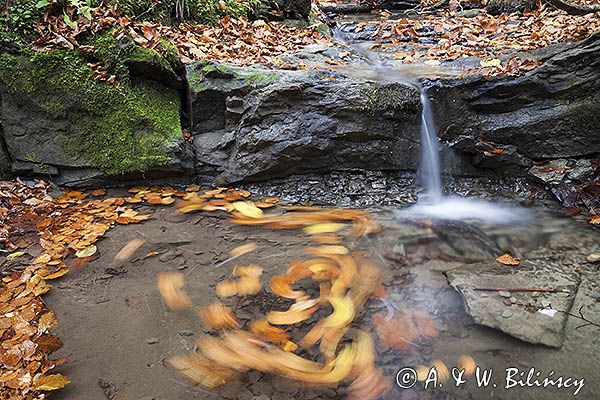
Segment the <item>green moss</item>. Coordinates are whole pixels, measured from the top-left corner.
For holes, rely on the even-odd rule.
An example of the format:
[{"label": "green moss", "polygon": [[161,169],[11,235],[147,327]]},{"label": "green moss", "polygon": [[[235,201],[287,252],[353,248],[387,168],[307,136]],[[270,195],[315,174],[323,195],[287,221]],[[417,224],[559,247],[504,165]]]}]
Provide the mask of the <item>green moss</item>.
[{"label": "green moss", "polygon": [[280,77],[276,73],[266,72],[261,72],[257,71],[255,72],[251,72],[244,76],[244,81],[250,84],[259,85],[267,84],[274,81]]},{"label": "green moss", "polygon": [[223,7],[220,5],[219,0],[190,0],[182,2],[175,0],[158,0],[151,2],[144,0],[110,0],[126,15],[148,20],[162,20],[163,22],[172,23],[183,20],[194,22],[207,23],[213,23],[223,16],[228,15],[234,18],[248,17],[256,13],[257,8],[262,0],[223,0]]},{"label": "green moss", "polygon": [[111,73],[115,75],[121,80],[129,81],[129,76],[128,63],[133,62],[141,62],[159,66],[162,70],[172,72],[173,74],[173,69],[179,62],[178,52],[175,46],[164,40],[160,40],[155,50],[140,46],[130,39],[126,37],[119,40],[109,32],[96,35],[86,43],[94,47],[94,57]]},{"label": "green moss", "polygon": [[418,107],[418,104],[414,103],[414,96],[410,96],[406,89],[390,85],[383,86],[373,85],[362,89],[362,95],[366,100],[367,104],[365,110],[369,112],[381,112],[389,110],[404,110],[408,111],[408,108]]},{"label": "green moss", "polygon": [[579,101],[577,105],[570,110],[570,116],[568,126],[572,127],[572,128],[581,132],[596,132],[600,131],[600,120],[598,116],[600,112],[600,96],[596,96],[592,99]]},{"label": "green moss", "polygon": [[50,167],[42,161],[40,157],[36,154],[32,153],[29,153],[24,159],[32,164],[33,164],[33,168],[34,172],[42,174],[49,174],[50,170]]},{"label": "green moss", "polygon": [[28,103],[40,108],[55,118],[67,120],[70,131],[64,141],[65,151],[75,158],[89,159],[93,165],[107,173],[114,174],[146,170],[154,166],[163,165],[171,160],[165,153],[165,145],[181,133],[179,114],[179,99],[175,91],[156,88],[149,84],[134,84],[125,81],[115,86],[93,79],[93,72],[83,54],[76,51],[58,49],[47,52],[37,52],[27,57],[19,57],[0,53],[0,78],[11,92],[26,99]]}]

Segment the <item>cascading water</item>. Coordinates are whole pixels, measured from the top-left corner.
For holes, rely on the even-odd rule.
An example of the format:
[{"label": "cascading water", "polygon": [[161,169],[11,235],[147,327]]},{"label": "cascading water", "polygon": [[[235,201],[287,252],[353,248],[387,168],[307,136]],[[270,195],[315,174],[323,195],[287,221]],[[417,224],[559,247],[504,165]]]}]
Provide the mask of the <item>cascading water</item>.
[{"label": "cascading water", "polygon": [[421,178],[426,190],[426,202],[433,204],[439,203],[442,199],[441,177],[439,155],[439,145],[437,135],[437,130],[434,123],[430,100],[427,95],[425,89],[421,87],[420,96],[422,106],[421,117],[421,159],[420,168]]},{"label": "cascading water", "polygon": [[530,212],[520,207],[503,207],[497,204],[481,200],[448,196],[444,196],[442,191],[439,150],[439,145],[432,107],[424,86],[419,82],[419,78],[413,74],[406,74],[395,66],[387,64],[377,53],[362,47],[349,40],[344,32],[337,25],[333,30],[334,41],[351,48],[365,59],[371,71],[381,80],[400,82],[414,87],[419,90],[422,107],[421,112],[421,155],[419,169],[419,176],[426,193],[418,197],[417,203],[413,206],[399,211],[398,216],[403,217],[412,216],[419,216],[458,220],[467,219],[475,219],[499,223],[508,223],[518,220],[522,221],[530,218]]}]

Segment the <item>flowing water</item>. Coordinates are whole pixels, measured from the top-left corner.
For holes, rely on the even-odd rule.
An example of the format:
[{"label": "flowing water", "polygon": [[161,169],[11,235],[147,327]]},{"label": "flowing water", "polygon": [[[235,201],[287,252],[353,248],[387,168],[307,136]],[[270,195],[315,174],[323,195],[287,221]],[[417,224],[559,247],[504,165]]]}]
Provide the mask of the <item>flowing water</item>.
[{"label": "flowing water", "polygon": [[480,220],[498,223],[511,223],[528,219],[532,212],[517,206],[506,206],[482,200],[472,199],[443,194],[440,164],[440,144],[438,139],[434,116],[434,111],[427,93],[427,88],[422,85],[419,80],[423,75],[416,69],[401,68],[397,65],[392,65],[374,52],[352,41],[348,37],[339,27],[334,27],[333,32],[334,39],[339,43],[352,48],[357,53],[362,56],[365,61],[365,68],[369,69],[377,80],[404,83],[419,90],[421,103],[421,153],[419,169],[419,179],[424,191],[419,197],[418,201],[414,206],[398,211],[397,216],[401,218],[412,217],[430,217],[449,220]]}]

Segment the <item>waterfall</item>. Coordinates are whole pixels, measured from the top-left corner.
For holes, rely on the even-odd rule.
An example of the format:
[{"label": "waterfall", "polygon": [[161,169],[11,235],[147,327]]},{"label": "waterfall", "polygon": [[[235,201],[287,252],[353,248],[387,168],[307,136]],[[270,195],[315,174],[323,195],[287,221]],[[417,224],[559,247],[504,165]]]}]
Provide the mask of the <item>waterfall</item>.
[{"label": "waterfall", "polygon": [[439,150],[439,143],[431,104],[425,89],[417,79],[413,79],[394,68],[385,64],[385,63],[378,54],[374,52],[361,47],[350,41],[342,30],[337,26],[333,28],[333,36],[335,41],[353,49],[364,58],[381,80],[391,80],[394,82],[400,82],[416,88],[420,93],[420,99],[422,107],[421,112],[421,149],[420,164],[418,168],[421,183],[425,190],[425,194],[419,197],[419,202],[426,204],[435,204],[442,201],[441,175],[440,171]]},{"label": "waterfall", "polygon": [[432,106],[425,89],[419,82],[419,75],[415,75],[414,71],[407,72],[399,69],[397,65],[391,65],[384,60],[375,52],[360,46],[348,39],[345,33],[338,27],[334,27],[332,32],[335,41],[351,48],[365,59],[365,63],[380,81],[399,82],[413,87],[419,91],[421,104],[421,150],[420,164],[418,168],[420,181],[424,189],[424,194],[420,195],[416,204],[396,212],[399,218],[409,217],[413,218],[418,216],[451,220],[475,219],[498,223],[508,223],[527,220],[532,217],[530,211],[514,205],[508,207],[482,200],[443,195],[442,191],[441,180],[439,145]]},{"label": "waterfall", "polygon": [[[422,106],[421,117],[421,155],[419,168],[421,179],[426,191],[424,200],[433,204],[439,203],[442,199],[441,177],[439,155],[439,144],[431,104],[424,88],[420,88],[420,97]],[[423,201],[420,197],[419,201]]]}]

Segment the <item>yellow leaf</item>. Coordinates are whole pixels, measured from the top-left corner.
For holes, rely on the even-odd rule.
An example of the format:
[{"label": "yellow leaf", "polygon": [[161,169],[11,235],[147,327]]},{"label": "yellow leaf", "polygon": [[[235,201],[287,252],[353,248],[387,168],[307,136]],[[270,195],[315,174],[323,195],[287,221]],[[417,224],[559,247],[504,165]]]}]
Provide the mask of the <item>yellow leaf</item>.
[{"label": "yellow leaf", "polygon": [[48,391],[60,389],[64,387],[70,383],[70,380],[61,374],[52,374],[48,375],[44,375],[39,378],[36,383],[36,390],[44,391]]},{"label": "yellow leaf", "polygon": [[255,250],[257,248],[257,244],[253,242],[243,245],[239,246],[230,251],[230,257],[237,257]]},{"label": "yellow leaf", "polygon": [[424,61],[425,66],[426,65],[431,66],[439,66],[441,64],[439,60],[431,59]]},{"label": "yellow leaf", "polygon": [[191,212],[203,210],[206,205],[206,203],[202,202],[198,203],[193,203],[183,206],[176,210],[177,213],[189,213]]},{"label": "yellow leaf", "polygon": [[59,269],[59,270],[55,272],[41,277],[45,280],[49,280],[58,278],[64,275],[68,272],[68,269],[66,268],[62,268],[64,269]]},{"label": "yellow leaf", "polygon": [[334,233],[339,231],[345,228],[347,224],[339,223],[318,223],[316,224],[310,225],[304,228],[304,232],[310,235],[325,233]]},{"label": "yellow leaf", "polygon": [[145,240],[141,238],[135,238],[126,245],[115,255],[114,260],[120,262],[124,262],[132,257],[135,253],[141,246],[145,244]]},{"label": "yellow leaf", "polygon": [[493,58],[486,58],[480,61],[481,68],[482,67],[497,67],[501,66],[501,60]]},{"label": "yellow leaf", "polygon": [[192,304],[191,300],[188,296],[182,289],[184,285],[184,275],[178,272],[161,272],[158,277],[158,285],[159,291],[167,307],[173,310],[180,311],[189,308]]},{"label": "yellow leaf", "polygon": [[240,201],[238,202],[234,202],[233,205],[234,208],[243,215],[252,218],[261,218],[263,215],[263,211],[257,207],[251,202],[244,202]]},{"label": "yellow leaf", "polygon": [[465,369],[464,374],[467,376],[472,376],[476,371],[477,365],[475,361],[471,356],[467,355],[461,355],[458,361],[459,369]]},{"label": "yellow leaf", "polygon": [[21,251],[16,251],[18,252],[14,252],[8,255],[6,258],[7,261],[10,261],[19,257],[25,254],[25,252]]},{"label": "yellow leaf", "polygon": [[97,250],[97,248],[95,245],[91,245],[79,250],[75,253],[76,257],[81,258],[83,258],[91,256],[95,254]]}]

